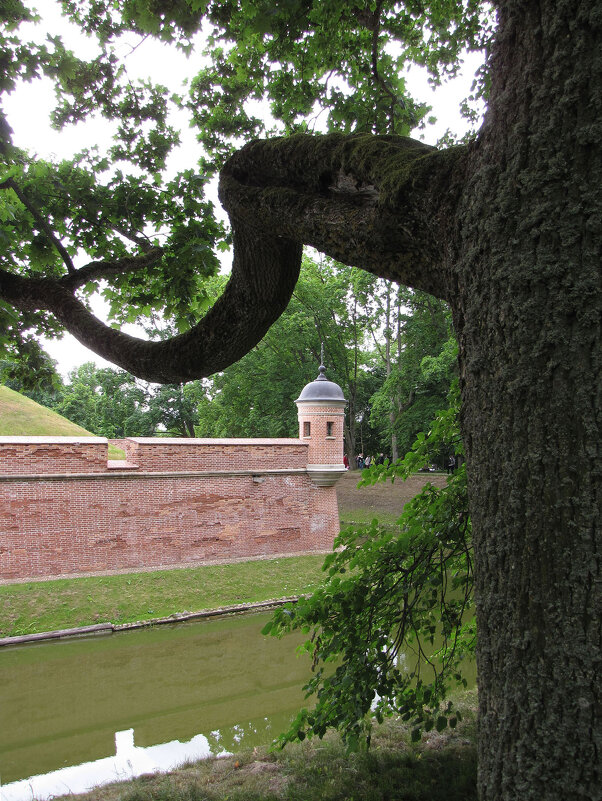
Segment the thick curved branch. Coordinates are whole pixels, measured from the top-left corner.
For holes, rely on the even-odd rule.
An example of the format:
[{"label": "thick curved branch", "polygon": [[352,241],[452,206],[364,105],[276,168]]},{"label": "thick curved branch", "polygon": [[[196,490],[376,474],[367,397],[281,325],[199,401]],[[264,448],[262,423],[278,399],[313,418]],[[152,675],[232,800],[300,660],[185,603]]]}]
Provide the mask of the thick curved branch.
[{"label": "thick curved branch", "polygon": [[[0,297],[22,310],[43,309],[51,311],[73,336],[96,353],[140,378],[161,383],[177,383],[203,377],[222,370],[245,355],[260,340],[286,307],[297,280],[301,262],[301,245],[286,239],[270,236],[260,236],[242,223],[233,234],[235,253],[232,275],[222,296],[199,323],[184,334],[159,342],[148,342],[111,328],[100,321],[66,288],[57,280],[25,278],[0,270]],[[247,254],[242,265],[241,253]]]},{"label": "thick curved branch", "polygon": [[314,247],[339,261],[444,298],[449,294],[444,267],[448,229],[461,187],[465,147],[440,151],[409,138],[365,135],[345,136],[334,134],[320,137],[300,135],[278,140],[256,141],[244,147],[227,162],[220,175],[220,198],[235,228],[238,221],[247,221],[267,232],[280,234]]},{"label": "thick curved branch", "polygon": [[449,231],[462,184],[465,149],[438,151],[421,143],[397,137],[350,136],[334,135],[319,137],[300,135],[286,139],[253,142],[229,159],[221,175],[220,196],[232,220],[234,255],[233,274],[221,298],[196,326],[183,334],[161,342],[148,342],[110,328],[93,316],[73,294],[85,275],[97,277],[107,265],[92,263],[78,275],[54,279],[27,278],[0,271],[0,297],[22,310],[48,310],[84,345],[135,375],[150,381],[177,383],[213,374],[241,358],[260,340],[287,305],[299,275],[302,244],[308,244],[342,262],[443,297],[449,293],[446,261]]}]

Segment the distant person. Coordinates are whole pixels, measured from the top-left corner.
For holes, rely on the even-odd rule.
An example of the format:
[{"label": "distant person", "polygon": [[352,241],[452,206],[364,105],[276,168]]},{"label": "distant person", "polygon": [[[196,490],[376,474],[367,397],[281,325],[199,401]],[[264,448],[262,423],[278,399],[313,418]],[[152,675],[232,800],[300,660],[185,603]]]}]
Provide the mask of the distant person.
[{"label": "distant person", "polygon": [[365,456],[364,465],[365,468],[369,468],[371,464],[371,456],[369,455]]},{"label": "distant person", "polygon": [[347,454],[344,454],[343,461],[346,471],[347,470],[349,469],[349,460]]},{"label": "distant person", "polygon": [[447,473],[452,475],[456,467],[456,460],[454,455],[450,455],[447,466]]},{"label": "distant person", "polygon": [[381,452],[377,458],[376,460],[376,464],[379,465],[383,465],[385,460],[385,457],[383,452]]},{"label": "distant person", "polygon": [[364,466],[364,458],[362,453],[361,453],[357,455],[356,459],[357,469],[361,470]]}]

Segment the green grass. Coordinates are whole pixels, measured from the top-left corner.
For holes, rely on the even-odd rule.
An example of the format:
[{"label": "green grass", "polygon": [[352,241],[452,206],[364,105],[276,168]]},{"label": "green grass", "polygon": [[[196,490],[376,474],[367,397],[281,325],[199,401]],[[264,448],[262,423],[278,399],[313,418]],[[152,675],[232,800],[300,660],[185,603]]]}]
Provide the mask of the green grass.
[{"label": "green grass", "polygon": [[309,592],[321,582],[323,555],[300,556],[182,569],[4,585],[0,585],[0,636],[11,636],[107,622],[117,624],[168,616],[175,613],[191,612],[223,606],[272,599]]},{"label": "green grass", "polygon": [[256,749],[229,757],[206,760],[186,766],[167,775],[148,775],[132,781],[103,787],[78,797],[82,801],[476,801],[475,692],[471,691],[456,700],[463,711],[464,722],[453,732],[428,733],[418,745],[411,744],[408,725],[394,719],[374,728],[371,751],[347,754],[336,735],[286,748],[283,752],[270,753],[265,749]]},{"label": "green grass", "polygon": [[374,509],[356,508],[358,509],[347,509],[340,512],[340,519],[341,527],[345,527],[351,525],[363,525],[370,524],[375,517],[382,526],[394,526],[396,522],[400,517],[400,513],[391,513],[380,510],[376,511]]},{"label": "green grass", "polygon": [[[88,437],[96,435],[73,423],[57,413],[14,391],[0,384],[0,436],[55,436]],[[122,450],[109,445],[108,459],[122,459],[126,456]]]}]

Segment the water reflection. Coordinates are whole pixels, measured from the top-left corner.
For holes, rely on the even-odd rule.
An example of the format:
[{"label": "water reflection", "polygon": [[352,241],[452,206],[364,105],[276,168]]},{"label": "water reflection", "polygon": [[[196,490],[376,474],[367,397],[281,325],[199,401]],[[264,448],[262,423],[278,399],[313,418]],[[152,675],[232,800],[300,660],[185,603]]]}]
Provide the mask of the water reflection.
[{"label": "water reflection", "polygon": [[186,760],[265,743],[285,728],[303,702],[302,685],[309,679],[309,659],[296,657],[293,637],[281,641],[259,634],[269,615],[255,615],[130,632],[106,637],[11,648],[0,652],[0,778],[3,784],[0,799],[44,799],[55,793],[78,792],[83,780],[95,785],[124,777],[123,771],[167,770]]},{"label": "water reflection", "polygon": [[198,735],[185,743],[174,741],[144,748],[134,745],[134,730],[131,729],[115,733],[115,755],[79,765],[67,767],[41,775],[35,775],[23,780],[10,783],[0,789],[0,798],[4,801],[31,801],[50,798],[57,795],[86,792],[96,786],[112,782],[133,778],[143,774],[170,770],[188,761],[205,758],[213,754],[218,755],[228,753],[212,751],[209,741],[204,735]]}]

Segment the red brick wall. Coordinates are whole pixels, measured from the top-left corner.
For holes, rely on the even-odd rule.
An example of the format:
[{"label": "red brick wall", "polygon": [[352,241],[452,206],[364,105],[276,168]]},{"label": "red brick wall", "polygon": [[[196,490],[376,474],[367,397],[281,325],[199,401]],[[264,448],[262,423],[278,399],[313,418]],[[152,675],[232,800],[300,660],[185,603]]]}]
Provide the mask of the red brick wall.
[{"label": "red brick wall", "polygon": [[107,439],[98,437],[81,438],[61,437],[0,437],[0,475],[13,474],[54,473],[102,473],[107,471]]},{"label": "red brick wall", "polygon": [[[221,561],[274,554],[329,550],[339,527],[335,487],[315,487],[304,470],[307,460],[307,446],[297,440],[207,441],[134,440],[128,448],[128,462],[134,458],[139,468],[125,472],[106,468],[106,441],[95,439],[82,445],[66,440],[17,442],[17,438],[0,438],[0,581],[73,574]],[[104,448],[104,463],[96,457],[101,444]]]},{"label": "red brick wall", "polygon": [[[300,430],[299,438],[309,446],[308,459],[309,464],[331,465],[342,464],[344,449],[344,410],[339,407],[331,407],[319,405],[313,406],[300,404],[298,417]],[[305,422],[310,422],[310,436],[306,437],[303,432]],[[328,422],[332,423],[333,436],[327,437],[327,426]]]},{"label": "red brick wall", "polygon": [[143,470],[152,472],[161,471],[174,471],[178,472],[191,471],[283,469],[288,468],[304,469],[307,463],[307,446],[294,439],[216,439],[132,438],[127,442],[126,451],[127,459]]}]

